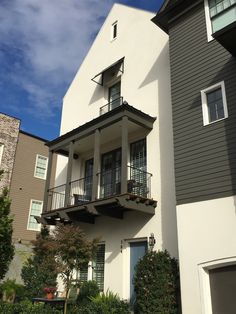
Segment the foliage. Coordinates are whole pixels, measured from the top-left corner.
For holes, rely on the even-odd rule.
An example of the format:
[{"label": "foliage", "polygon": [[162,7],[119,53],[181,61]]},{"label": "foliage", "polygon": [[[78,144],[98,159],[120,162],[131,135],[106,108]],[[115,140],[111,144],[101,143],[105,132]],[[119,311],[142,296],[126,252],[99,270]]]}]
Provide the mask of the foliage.
[{"label": "foliage", "polygon": [[56,227],[51,238],[51,242],[50,244],[55,257],[56,262],[58,267],[58,271],[64,283],[66,291],[66,297],[64,313],[68,312],[67,311],[67,307],[68,295],[73,279],[73,275],[75,271],[79,271],[79,269],[85,267],[95,254],[97,246],[98,238],[91,241],[87,240],[85,235],[79,227],[74,225],[66,225],[60,224],[56,226]]},{"label": "foliage", "polygon": [[118,295],[115,294],[109,291],[105,293],[99,294],[95,297],[90,298],[91,302],[86,302],[88,303],[83,302],[79,304],[70,310],[69,314],[124,314],[129,314],[130,312],[128,303],[119,299]]},{"label": "foliage", "polygon": [[61,311],[53,308],[49,306],[45,306],[44,304],[38,304],[33,305],[32,302],[28,302],[16,303],[15,304],[0,302],[0,313],[9,314],[61,314]]},{"label": "foliage", "polygon": [[[4,188],[1,195],[0,196],[0,280],[2,280],[8,270],[10,263],[13,258],[14,254],[14,247],[12,243],[12,238],[13,226],[12,228],[13,219],[10,215],[10,207],[11,201],[10,201],[7,188]],[[0,179],[3,172],[4,171],[0,171]]]},{"label": "foliage", "polygon": [[7,279],[7,280],[1,283],[0,286],[0,293],[1,291],[3,301],[10,302],[14,302],[16,296],[20,297],[23,295],[24,291],[24,287],[21,285],[16,283],[16,281],[14,280]]},{"label": "foliage", "polygon": [[95,297],[99,295],[99,288],[96,282],[97,281],[87,281],[82,284],[80,288],[79,293],[77,300],[78,303],[87,303],[91,301],[90,299],[91,297]]},{"label": "foliage", "polygon": [[134,279],[134,284],[136,295],[135,313],[140,314],[149,314],[154,313],[165,314],[174,314],[178,313],[179,276],[179,273],[177,260],[171,257],[167,251],[160,252],[148,252],[138,263],[136,267],[136,273]]},{"label": "foliage", "polygon": [[40,234],[38,234],[36,240],[32,242],[34,246],[33,249],[33,255],[29,258],[24,266],[23,266],[21,274],[23,280],[27,291],[28,291],[28,297],[43,297],[44,295],[43,289],[47,286],[51,286],[55,287],[56,285],[57,273],[58,275],[57,265],[55,261],[55,258],[50,246],[50,237],[48,229],[44,226],[41,230]]}]

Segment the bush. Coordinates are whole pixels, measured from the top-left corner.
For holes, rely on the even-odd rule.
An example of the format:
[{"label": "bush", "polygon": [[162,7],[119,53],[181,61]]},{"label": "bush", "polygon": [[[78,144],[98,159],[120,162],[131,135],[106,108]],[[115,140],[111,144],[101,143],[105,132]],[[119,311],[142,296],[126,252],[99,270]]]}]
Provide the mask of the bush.
[{"label": "bush", "polygon": [[9,303],[0,302],[0,313],[9,314],[61,314],[62,312],[49,306],[46,306],[42,304],[33,305],[31,302],[25,302],[13,304]]},{"label": "bush", "polygon": [[77,300],[78,303],[85,303],[91,301],[90,299],[91,297],[95,297],[99,295],[99,288],[96,282],[97,281],[86,281],[88,282],[84,282],[81,287],[79,293]]},{"label": "bush", "polygon": [[90,297],[90,302],[85,303],[85,302],[80,303],[76,306],[73,307],[73,306],[69,308],[69,314],[129,314],[130,312],[128,303],[119,299],[119,297],[115,294],[109,291],[105,293],[99,294],[95,297]]},{"label": "bush", "polygon": [[149,252],[140,260],[136,266],[136,273],[134,279],[134,287],[136,295],[135,309],[135,313],[140,314],[163,313],[174,314],[178,314],[179,285],[179,272],[177,260],[170,257],[168,251],[160,252]]},{"label": "bush", "polygon": [[7,279],[7,280],[1,283],[0,286],[0,291],[3,301],[14,303],[15,298],[22,298],[24,294],[24,286],[16,283],[16,281],[14,280]]}]

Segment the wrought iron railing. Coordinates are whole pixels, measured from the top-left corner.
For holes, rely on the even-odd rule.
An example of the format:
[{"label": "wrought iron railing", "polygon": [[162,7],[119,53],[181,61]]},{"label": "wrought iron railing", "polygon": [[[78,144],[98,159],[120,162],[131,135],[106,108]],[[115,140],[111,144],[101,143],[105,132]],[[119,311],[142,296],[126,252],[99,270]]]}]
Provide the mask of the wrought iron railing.
[{"label": "wrought iron railing", "polygon": [[[139,168],[134,167],[130,166],[127,166],[127,188],[126,192],[132,194],[146,198],[151,198],[151,180],[152,174],[149,173]],[[112,196],[113,195],[117,195],[121,194],[121,167],[117,167],[112,169],[104,171],[98,174],[99,178],[98,183],[99,181],[99,192],[98,194],[100,199]]]},{"label": "wrought iron railing", "polygon": [[[47,210],[52,210],[64,207],[68,205],[81,205],[90,202],[92,199],[92,193],[93,177],[89,176],[78,180],[70,181],[70,191],[69,204],[65,205],[65,195],[66,185],[61,185],[53,188],[49,190],[48,197],[48,206]],[[151,180],[152,174],[149,173],[139,168],[131,166],[127,166],[127,187],[126,192],[135,195],[146,198],[151,198]],[[101,199],[121,194],[121,167],[117,167],[98,173],[97,199]]]},{"label": "wrought iron railing", "polygon": [[123,104],[123,97],[119,97],[117,98],[112,101],[101,107],[100,108],[100,116],[120,106]]},{"label": "wrought iron railing", "polygon": [[64,207],[65,197],[65,193],[66,185],[64,184],[50,189],[49,188],[48,195],[48,203],[47,210],[51,210],[60,208]]},{"label": "wrought iron railing", "polygon": [[151,180],[152,174],[147,172],[142,169],[136,167],[130,166],[128,166],[128,173],[127,192],[129,193],[140,196],[146,198],[151,198]]},{"label": "wrought iron railing", "polygon": [[93,176],[89,176],[78,180],[75,180],[70,183],[70,205],[80,205],[84,203],[91,201],[92,193]]}]

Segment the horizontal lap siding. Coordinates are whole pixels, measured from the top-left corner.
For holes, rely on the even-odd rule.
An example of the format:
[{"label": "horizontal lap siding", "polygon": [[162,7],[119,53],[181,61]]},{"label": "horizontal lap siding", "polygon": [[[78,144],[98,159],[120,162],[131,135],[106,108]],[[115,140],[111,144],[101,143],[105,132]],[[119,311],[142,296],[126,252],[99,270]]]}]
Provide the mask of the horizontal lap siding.
[{"label": "horizontal lap siding", "polygon": [[[173,118],[174,130],[175,163],[176,185],[177,203],[180,204],[228,196],[236,194],[236,80],[236,60],[222,47],[214,40],[210,42],[207,41],[204,6],[203,2],[171,24],[170,31],[171,86],[172,90]],[[200,91],[220,81],[225,81],[229,118],[207,126],[203,126],[201,99]]]}]

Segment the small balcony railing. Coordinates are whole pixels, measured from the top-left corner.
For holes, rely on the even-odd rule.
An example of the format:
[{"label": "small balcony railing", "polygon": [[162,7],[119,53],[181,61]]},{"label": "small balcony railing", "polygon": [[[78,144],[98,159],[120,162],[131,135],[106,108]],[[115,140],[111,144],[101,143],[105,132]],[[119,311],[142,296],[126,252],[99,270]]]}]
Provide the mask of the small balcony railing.
[{"label": "small balcony railing", "polygon": [[100,108],[100,116],[120,106],[123,104],[123,97],[119,97],[114,100],[101,107]]},{"label": "small balcony railing", "polygon": [[92,195],[92,189],[93,177],[91,176],[89,176],[78,180],[72,181],[70,184],[70,205],[81,205],[90,201],[91,201]]},{"label": "small balcony railing", "polygon": [[49,188],[48,197],[48,210],[52,210],[64,207],[65,199],[65,193],[66,185],[64,184],[50,189]]},{"label": "small balcony railing", "polygon": [[[93,180],[92,176],[87,177],[76,180],[70,182],[70,195],[68,204],[65,206],[65,195],[66,185],[61,185],[53,188],[49,190],[48,197],[48,211],[61,208],[68,206],[82,205],[91,201],[92,199],[92,190]],[[145,198],[151,198],[151,180],[152,174],[149,173],[141,169],[131,166],[127,166],[127,188],[126,193],[132,194],[138,196]],[[97,199],[102,199],[121,194],[121,167],[117,167],[98,173]]]},{"label": "small balcony railing", "polygon": [[[147,198],[151,198],[151,180],[152,174],[135,167],[127,166],[128,174],[127,172],[128,177],[127,182],[127,188],[126,192],[132,194],[142,197]],[[100,199],[112,196],[121,194],[121,167],[111,169],[102,172],[98,174],[99,178],[99,192],[98,194]]]}]

